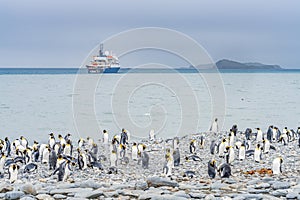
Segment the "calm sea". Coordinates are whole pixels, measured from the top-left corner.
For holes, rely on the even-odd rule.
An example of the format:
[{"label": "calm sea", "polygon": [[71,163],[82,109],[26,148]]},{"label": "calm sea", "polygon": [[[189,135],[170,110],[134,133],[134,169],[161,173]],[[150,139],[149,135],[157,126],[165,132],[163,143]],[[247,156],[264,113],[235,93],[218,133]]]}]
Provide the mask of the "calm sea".
[{"label": "calm sea", "polygon": [[[73,133],[75,138],[91,136],[96,137],[100,136],[99,132],[90,131],[89,126],[94,126],[87,123],[80,123],[87,121],[96,121],[99,130],[106,129],[112,134],[119,133],[122,127],[128,128],[132,136],[146,137],[151,128],[155,128],[159,135],[163,137],[175,136],[182,125],[197,122],[197,132],[208,130],[212,118],[214,118],[210,88],[218,86],[207,84],[201,75],[184,70],[173,73],[166,72],[160,75],[156,70],[149,74],[141,72],[129,74],[124,70],[117,74],[112,74],[98,75],[87,74],[86,70],[66,69],[11,69],[0,68],[0,139],[8,136],[12,139],[22,135],[26,136],[31,140],[36,139],[46,141],[49,133],[53,132],[59,134]],[[224,101],[225,109],[223,130],[228,130],[233,124],[237,124],[240,130],[259,127],[266,130],[269,125],[274,124],[281,129],[285,126],[295,129],[300,125],[300,70],[250,71],[230,70],[222,70],[220,74],[225,95]],[[93,107],[93,112],[82,110],[76,112],[76,104],[74,107],[74,100],[80,90],[91,91],[93,100],[79,102],[81,106]],[[197,119],[185,108],[197,106]],[[88,81],[80,83],[78,91],[78,78],[83,78]],[[159,81],[146,81],[155,76]],[[97,80],[95,85],[89,85],[93,79]],[[186,130],[185,134],[191,134],[190,130]],[[157,128],[157,123],[162,126]],[[128,119],[132,124],[128,124]]]}]

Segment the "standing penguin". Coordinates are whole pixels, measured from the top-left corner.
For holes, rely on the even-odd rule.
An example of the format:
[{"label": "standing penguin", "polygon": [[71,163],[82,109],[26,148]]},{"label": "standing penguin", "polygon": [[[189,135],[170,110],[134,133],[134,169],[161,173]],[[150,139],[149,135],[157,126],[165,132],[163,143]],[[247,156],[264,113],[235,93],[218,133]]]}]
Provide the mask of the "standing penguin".
[{"label": "standing penguin", "polygon": [[52,132],[49,137],[48,144],[50,148],[53,148],[55,144],[56,143],[55,138]]},{"label": "standing penguin", "polygon": [[276,158],[273,160],[272,166],[272,170],[273,174],[277,175],[282,173],[282,167],[283,159],[280,157]]},{"label": "standing penguin", "polygon": [[211,179],[215,178],[216,174],[216,167],[217,169],[216,165],[216,161],[214,160],[212,160],[208,162],[208,174]]},{"label": "standing penguin", "polygon": [[225,157],[224,156],[225,146],[226,148],[225,144],[226,146],[225,142],[226,144],[226,140],[225,137],[219,145],[219,149],[218,150],[220,159],[221,158]]},{"label": "standing penguin", "polygon": [[235,158],[235,154],[234,149],[232,146],[227,146],[226,149],[227,153],[226,157],[226,161],[228,164],[232,164]]},{"label": "standing penguin", "polygon": [[172,160],[169,154],[168,156],[167,154],[166,158],[166,162],[163,168],[163,174],[165,174],[167,176],[171,176],[172,174],[172,169],[173,165]]},{"label": "standing penguin", "polygon": [[196,149],[196,143],[195,145],[196,141],[194,138],[193,140],[191,140],[189,147],[190,153],[193,154],[195,153]]},{"label": "standing penguin", "polygon": [[10,156],[11,152],[11,144],[8,138],[9,137],[5,137],[6,149],[5,149],[7,157],[8,156]]},{"label": "standing penguin", "polygon": [[244,144],[243,142],[239,148],[239,160],[244,160],[245,159],[245,155],[246,149]]},{"label": "standing penguin", "polygon": [[119,150],[120,155],[120,159],[121,159],[125,158],[126,152],[126,146],[124,144],[120,144],[120,152]]},{"label": "standing penguin", "polygon": [[138,151],[137,144],[135,143],[133,143],[131,154],[132,156],[132,160],[138,160]]},{"label": "standing penguin", "polygon": [[173,140],[173,149],[175,149],[179,148],[179,138],[178,137],[174,137]]},{"label": "standing penguin", "polygon": [[154,141],[155,139],[155,133],[154,129],[151,129],[149,133],[149,139],[150,141]]},{"label": "standing penguin", "polygon": [[114,150],[112,150],[110,156],[110,163],[111,167],[116,167],[117,165],[117,152]]},{"label": "standing penguin", "polygon": [[229,133],[229,146],[232,146],[233,147],[235,143],[235,137],[234,132],[230,132],[232,133]]},{"label": "standing penguin", "polygon": [[246,140],[250,140],[251,138],[252,129],[251,128],[247,128],[245,131],[245,134]]},{"label": "standing penguin", "polygon": [[217,121],[219,120],[216,118],[215,118],[209,130],[210,131],[213,133],[216,133],[214,134],[218,133],[219,130]]},{"label": "standing penguin", "polygon": [[108,132],[105,130],[103,130],[103,144],[106,145],[109,143],[109,139]]},{"label": "standing penguin", "polygon": [[231,131],[232,133],[233,131],[234,136],[236,136],[238,131],[237,125],[236,124],[232,126]]},{"label": "standing penguin", "polygon": [[263,134],[260,128],[256,128],[257,130],[256,141],[259,142],[257,143],[262,142],[263,138]]},{"label": "standing penguin", "polygon": [[263,151],[265,154],[269,153],[270,149],[270,141],[268,139],[264,139],[266,140],[263,140]]},{"label": "standing penguin", "polygon": [[42,153],[42,157],[41,162],[43,164],[48,164],[49,162],[50,149],[48,145],[44,148],[44,149]]},{"label": "standing penguin", "polygon": [[1,153],[0,164],[0,175],[1,177],[4,173],[4,165],[6,161],[7,158],[5,154],[4,153],[4,152]]},{"label": "standing penguin", "polygon": [[123,144],[127,144],[128,142],[128,137],[127,132],[123,127],[121,134],[121,139],[120,143]]},{"label": "standing penguin", "polygon": [[57,161],[57,155],[54,149],[50,149],[49,156],[49,168],[50,170],[54,170],[56,169]]},{"label": "standing penguin", "polygon": [[8,169],[9,177],[10,182],[13,183],[17,180],[18,176],[18,174],[19,166],[16,164],[14,163],[10,165]]},{"label": "standing penguin", "polygon": [[[147,152],[145,151],[146,147],[147,146],[143,146],[143,151],[141,156],[142,162],[142,168],[147,169],[149,168],[149,156]],[[172,163],[173,165],[173,162]]]},{"label": "standing penguin", "polygon": [[254,161],[259,163],[261,159],[261,154],[262,156],[260,144],[257,144],[254,152]]},{"label": "standing penguin", "polygon": [[272,142],[273,134],[273,127],[271,124],[268,128],[267,133],[267,141],[268,139],[271,143]]},{"label": "standing penguin", "polygon": [[203,149],[205,144],[205,140],[203,135],[200,136],[199,145],[200,149]]},{"label": "standing penguin", "polygon": [[67,156],[72,156],[73,145],[71,143],[69,139],[64,146],[63,144],[64,147],[63,154]]},{"label": "standing penguin", "polygon": [[33,149],[33,154],[32,152],[33,156],[33,160],[34,162],[38,162],[40,154],[39,149],[37,146],[34,146]]},{"label": "standing penguin", "polygon": [[28,140],[23,136],[21,136],[20,139],[21,145],[26,149],[28,146]]},{"label": "standing penguin", "polygon": [[174,166],[179,166],[180,164],[180,152],[178,148],[173,151]]},{"label": "standing penguin", "polygon": [[217,145],[215,140],[212,140],[211,143],[210,148],[210,152],[213,156],[214,155],[216,151]]}]

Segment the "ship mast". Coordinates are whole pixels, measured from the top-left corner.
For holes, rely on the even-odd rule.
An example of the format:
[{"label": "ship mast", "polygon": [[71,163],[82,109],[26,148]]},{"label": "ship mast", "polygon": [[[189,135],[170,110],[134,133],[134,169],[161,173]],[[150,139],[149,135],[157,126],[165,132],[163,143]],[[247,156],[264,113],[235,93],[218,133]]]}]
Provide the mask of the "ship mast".
[{"label": "ship mast", "polygon": [[102,57],[104,56],[103,47],[103,43],[101,43],[100,46],[99,52],[99,56]]}]

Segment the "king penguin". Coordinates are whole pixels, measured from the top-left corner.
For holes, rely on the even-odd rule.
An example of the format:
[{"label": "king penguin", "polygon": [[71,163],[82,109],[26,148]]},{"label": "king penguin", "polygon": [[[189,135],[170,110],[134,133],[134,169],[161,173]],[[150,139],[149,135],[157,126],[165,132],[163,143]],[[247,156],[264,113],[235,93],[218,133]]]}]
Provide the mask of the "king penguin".
[{"label": "king penguin", "polygon": [[226,139],[224,139],[226,138],[222,139],[222,141],[219,145],[219,149],[218,150],[220,159],[221,158],[225,157],[224,156],[225,147],[226,143],[225,145],[226,141]]},{"label": "king penguin", "polygon": [[263,134],[260,128],[256,128],[257,130],[256,141],[259,142],[257,143],[262,142],[263,138]]},{"label": "king penguin", "polygon": [[235,158],[235,154],[234,149],[232,146],[227,146],[226,149],[227,153],[226,157],[226,161],[228,164],[232,164]]},{"label": "king penguin", "polygon": [[4,153],[4,152],[1,153],[0,164],[0,175],[3,175],[4,173],[4,167],[7,157]]},{"label": "king penguin", "polygon": [[154,129],[151,129],[149,133],[149,139],[150,141],[154,141],[155,139],[155,133]]},{"label": "king penguin", "polygon": [[212,160],[208,162],[208,174],[211,179],[215,178],[216,174],[216,161],[214,160]]},{"label": "king penguin", "polygon": [[192,139],[189,146],[190,153],[193,154],[196,152],[196,143],[195,145],[196,141],[195,139]]},{"label": "king penguin", "polygon": [[[145,151],[146,147],[144,144],[143,149],[143,151],[141,155],[142,163],[142,168],[144,169],[148,169],[149,167],[149,156],[147,152]],[[172,164],[173,166],[173,161]]]},{"label": "king penguin", "polygon": [[179,148],[178,148],[173,151],[174,166],[179,166],[180,164],[180,153]]},{"label": "king penguin", "polygon": [[133,143],[131,155],[132,156],[132,160],[138,160],[138,151],[137,144],[135,143]]},{"label": "king penguin", "polygon": [[117,165],[117,152],[114,150],[112,150],[110,156],[110,163],[111,167],[116,167]]},{"label": "king penguin", "polygon": [[16,164],[14,163],[10,165],[8,169],[10,183],[14,183],[18,178],[18,174],[19,166]]},{"label": "king penguin", "polygon": [[21,136],[20,139],[21,145],[26,149],[28,146],[28,140],[23,136]]},{"label": "king penguin", "polygon": [[268,139],[264,139],[266,140],[263,140],[263,152],[266,154],[268,154],[270,150],[270,141]]},{"label": "king penguin", "polygon": [[257,144],[254,152],[254,161],[259,163],[260,162],[262,153],[261,152],[261,148],[260,144]]},{"label": "king penguin", "polygon": [[244,144],[243,142],[239,148],[239,160],[244,160],[245,159],[245,155],[246,149]]},{"label": "king penguin", "polygon": [[48,145],[44,148],[44,149],[42,153],[42,157],[41,162],[43,164],[48,164],[49,162],[50,149]]},{"label": "king penguin", "polygon": [[108,144],[109,139],[108,132],[105,130],[103,130],[103,144],[106,145]]},{"label": "king penguin", "polygon": [[272,165],[273,163],[272,167],[272,171],[274,175],[277,175],[282,173],[282,167],[283,159],[280,157],[274,159]]},{"label": "king penguin", "polygon": [[172,165],[173,167],[172,158],[171,160],[170,155],[167,155],[166,158],[166,162],[163,168],[163,174],[166,176],[171,176],[172,174]]},{"label": "king penguin", "polygon": [[231,168],[229,164],[225,163],[224,163],[218,167],[219,174],[221,178],[229,178],[231,175]]}]

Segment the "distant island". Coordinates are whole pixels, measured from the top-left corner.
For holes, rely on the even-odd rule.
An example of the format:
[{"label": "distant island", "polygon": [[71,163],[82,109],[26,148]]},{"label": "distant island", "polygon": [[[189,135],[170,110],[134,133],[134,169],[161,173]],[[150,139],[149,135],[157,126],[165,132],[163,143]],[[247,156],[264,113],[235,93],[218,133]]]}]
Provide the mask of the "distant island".
[{"label": "distant island", "polygon": [[260,63],[250,63],[252,62],[246,63],[241,63],[236,61],[226,60],[228,59],[223,59],[216,62],[216,65],[219,70],[220,69],[255,69],[255,70],[260,69],[265,69],[276,70],[283,69],[278,65],[268,65]]}]

